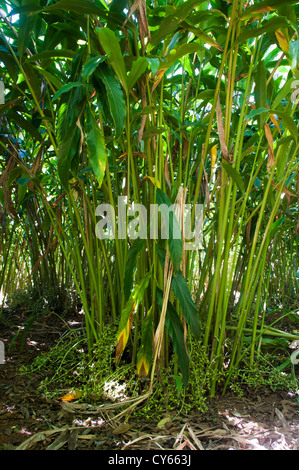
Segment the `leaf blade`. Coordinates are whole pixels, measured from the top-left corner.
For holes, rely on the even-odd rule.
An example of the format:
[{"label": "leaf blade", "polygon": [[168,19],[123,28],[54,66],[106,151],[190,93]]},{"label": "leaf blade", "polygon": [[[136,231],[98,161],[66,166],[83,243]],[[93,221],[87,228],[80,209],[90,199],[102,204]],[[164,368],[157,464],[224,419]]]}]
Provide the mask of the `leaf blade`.
[{"label": "leaf blade", "polygon": [[126,69],[124,60],[119,43],[113,31],[106,27],[104,28],[96,28],[96,33],[101,45],[105,51],[108,57],[108,61],[115,73],[117,77],[122,84],[127,94],[128,94],[128,87]]},{"label": "leaf blade", "polygon": [[105,173],[107,156],[106,152],[105,143],[103,135],[89,106],[86,109],[86,125],[87,133],[86,137],[87,141],[87,145],[90,153],[90,162],[93,169],[98,182],[99,186],[101,186]]}]

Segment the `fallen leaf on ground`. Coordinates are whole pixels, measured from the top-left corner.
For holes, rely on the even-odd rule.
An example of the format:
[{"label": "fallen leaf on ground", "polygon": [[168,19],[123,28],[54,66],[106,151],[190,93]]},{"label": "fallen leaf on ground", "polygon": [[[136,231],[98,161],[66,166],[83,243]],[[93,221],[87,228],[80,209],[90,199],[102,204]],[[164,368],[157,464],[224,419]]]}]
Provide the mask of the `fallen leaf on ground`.
[{"label": "fallen leaf on ground", "polygon": [[78,399],[82,397],[83,393],[81,391],[75,390],[73,390],[66,395],[61,398],[62,401],[70,401]]}]

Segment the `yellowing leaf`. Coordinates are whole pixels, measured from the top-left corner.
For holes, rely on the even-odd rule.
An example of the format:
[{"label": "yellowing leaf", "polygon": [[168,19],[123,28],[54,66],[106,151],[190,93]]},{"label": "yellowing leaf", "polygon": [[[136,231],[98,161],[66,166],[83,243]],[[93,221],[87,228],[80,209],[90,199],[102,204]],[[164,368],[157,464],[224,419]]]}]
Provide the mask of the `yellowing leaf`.
[{"label": "yellowing leaf", "polygon": [[153,92],[159,84],[161,81],[167,69],[163,69],[159,71],[158,74],[157,80],[155,82],[152,88],[152,94]]},{"label": "yellowing leaf", "polygon": [[277,120],[273,114],[269,114],[271,115],[269,116],[271,121],[280,134],[281,134],[281,130],[280,128]]},{"label": "yellowing leaf", "polygon": [[147,289],[151,276],[151,271],[149,271],[139,282],[135,284],[128,300],[122,310],[119,325],[117,336],[117,345],[116,349],[115,362],[118,361],[127,343],[130,333],[134,319],[134,314],[143,298],[145,290]]},{"label": "yellowing leaf", "polygon": [[[282,190],[286,195],[294,197],[298,197],[298,196],[290,191],[286,188],[284,187]],[[279,190],[281,189],[281,185],[277,184],[273,181],[272,180],[271,185],[276,187],[274,187],[275,190]]]},{"label": "yellowing leaf", "polygon": [[118,333],[117,338],[117,344],[116,349],[115,362],[117,363],[127,343],[130,333],[133,322],[133,312],[136,304],[134,303],[133,309],[131,310],[126,326]]},{"label": "yellowing leaf", "polygon": [[271,169],[275,164],[274,148],[273,143],[273,137],[269,125],[266,123],[264,127],[265,131],[265,134],[269,145],[268,152],[267,170],[270,171]]},{"label": "yellowing leaf", "polygon": [[146,358],[146,357],[142,356],[144,357],[140,357],[137,363],[137,372],[139,377],[145,377],[148,375],[150,367],[150,365]]},{"label": "yellowing leaf", "polygon": [[81,391],[75,390],[73,390],[66,395],[61,398],[62,401],[72,401],[81,398],[83,394]]},{"label": "yellowing leaf", "polygon": [[211,152],[211,173],[212,173],[216,162],[217,156],[217,145],[214,145],[211,149],[210,154]]},{"label": "yellowing leaf", "polygon": [[289,52],[289,43],[287,39],[283,33],[280,29],[279,29],[275,31],[275,34],[280,47],[284,53],[285,52],[287,55]]},{"label": "yellowing leaf", "polygon": [[161,185],[159,181],[157,181],[159,180],[155,181],[155,178],[150,176],[146,176],[142,179],[141,183],[142,183],[147,180],[151,181],[154,186],[155,186],[156,183],[157,185],[157,186],[160,190],[161,186]]}]

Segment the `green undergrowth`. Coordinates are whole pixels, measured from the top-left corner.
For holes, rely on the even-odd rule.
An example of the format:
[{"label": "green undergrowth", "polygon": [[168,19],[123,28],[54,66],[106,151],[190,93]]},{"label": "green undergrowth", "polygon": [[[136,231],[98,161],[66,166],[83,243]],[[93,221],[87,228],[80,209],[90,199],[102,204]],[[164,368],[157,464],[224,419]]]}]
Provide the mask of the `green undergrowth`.
[{"label": "green undergrowth", "polygon": [[[115,342],[117,326],[110,326],[105,328],[97,344],[95,345],[92,358],[87,353],[85,336],[72,331],[62,337],[50,351],[39,355],[30,366],[23,366],[20,370],[20,374],[39,377],[40,382],[38,391],[51,399],[59,399],[71,390],[79,390],[82,394],[80,401],[96,404],[104,404],[139,396],[148,390],[149,378],[138,378],[134,366],[121,360],[119,365],[115,366]],[[168,367],[158,371],[157,377],[153,391],[148,400],[134,410],[133,416],[145,418],[157,418],[167,412],[172,412],[176,414],[187,414],[194,411],[203,412],[207,410],[210,387],[214,379],[215,369],[207,356],[201,342],[188,337],[188,348],[190,359],[189,385],[187,390],[183,387],[180,372],[176,371],[176,356],[173,357]],[[285,354],[281,352],[263,354],[253,367],[249,365],[249,358],[245,354],[239,367],[231,378],[230,387],[227,392],[241,397],[247,392],[258,387],[270,388],[274,390],[287,390],[296,395],[299,389],[298,375]],[[222,374],[217,377],[220,393],[226,377],[225,367]]]},{"label": "green undergrowth", "polygon": [[11,313],[26,314],[30,314],[39,317],[54,312],[60,314],[65,314],[76,311],[80,303],[78,294],[76,293],[74,289],[68,289],[63,286],[53,285],[55,286],[39,285],[36,287],[27,285],[26,287],[15,290],[7,297],[6,302],[8,309]]}]

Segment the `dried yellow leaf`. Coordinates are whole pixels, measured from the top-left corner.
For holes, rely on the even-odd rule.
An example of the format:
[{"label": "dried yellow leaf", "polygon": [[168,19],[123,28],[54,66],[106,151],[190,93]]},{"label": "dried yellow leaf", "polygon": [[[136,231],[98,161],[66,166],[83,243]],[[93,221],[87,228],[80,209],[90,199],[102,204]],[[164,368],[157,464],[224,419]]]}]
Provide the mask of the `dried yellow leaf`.
[{"label": "dried yellow leaf", "polygon": [[72,390],[66,395],[61,398],[62,401],[72,401],[81,398],[83,394],[81,391],[77,390]]}]

